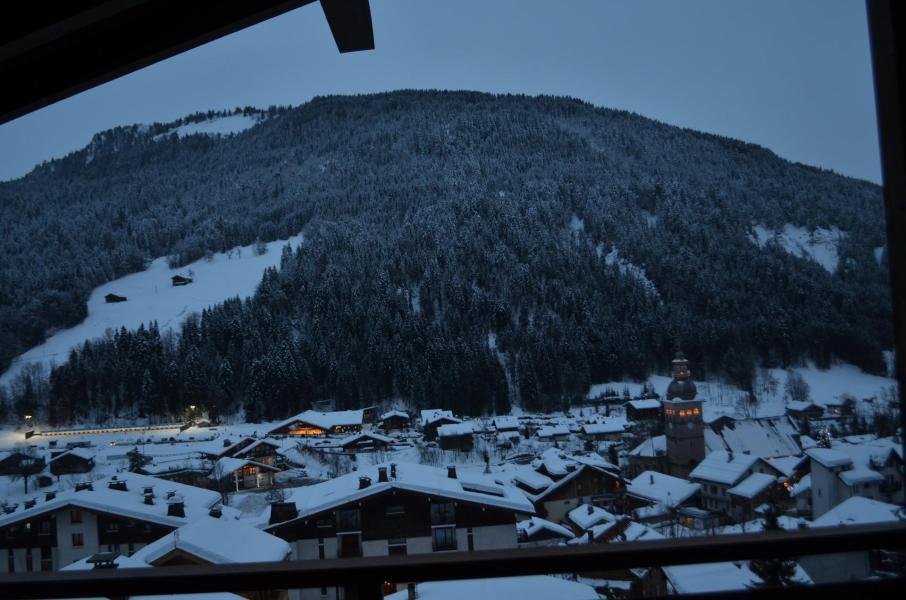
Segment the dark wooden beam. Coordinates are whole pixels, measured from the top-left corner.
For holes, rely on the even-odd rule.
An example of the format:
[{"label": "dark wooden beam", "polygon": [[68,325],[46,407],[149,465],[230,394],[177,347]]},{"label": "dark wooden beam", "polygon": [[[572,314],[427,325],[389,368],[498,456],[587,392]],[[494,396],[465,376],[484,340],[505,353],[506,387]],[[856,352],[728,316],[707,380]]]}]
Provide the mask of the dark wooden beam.
[{"label": "dark wooden beam", "polygon": [[[0,26],[0,84],[4,90],[0,97],[0,124],[200,45],[316,1],[310,0],[193,0],[189,3],[172,0],[107,0],[109,1],[48,3],[32,4],[21,17],[8,16]],[[325,0],[325,12],[338,47],[343,52],[374,47],[368,0],[350,0],[346,2]]]}]

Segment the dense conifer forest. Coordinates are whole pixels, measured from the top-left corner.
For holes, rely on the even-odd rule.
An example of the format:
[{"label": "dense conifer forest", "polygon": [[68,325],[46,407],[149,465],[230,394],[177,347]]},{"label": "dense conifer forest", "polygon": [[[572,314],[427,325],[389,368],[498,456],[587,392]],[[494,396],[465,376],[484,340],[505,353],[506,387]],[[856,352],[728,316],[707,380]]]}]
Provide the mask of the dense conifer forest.
[{"label": "dense conifer forest", "polygon": [[[179,336],[161,336],[155,323],[88,343],[52,372],[48,381],[23,375],[5,394],[5,410],[40,415],[55,423],[117,415],[171,416],[193,403],[217,416],[243,411],[249,419],[275,419],[309,407],[314,400],[335,399],[339,408],[364,406],[398,396],[415,406],[453,408],[468,415],[506,411],[513,401],[528,409],[557,408],[586,392],[590,383],[660,372],[679,342],[700,376],[718,374],[750,390],[755,367],[787,366],[809,359],[824,367],[839,358],[876,374],[885,371],[882,350],[893,347],[887,263],[873,254],[886,241],[881,193],[876,185],[781,159],[765,148],[567,99],[458,92],[403,91],[366,96],[320,97],[296,108],[243,109],[261,123],[239,134],[221,137],[171,134],[178,123],[125,127],[99,133],[88,147],[0,187],[0,369],[51,331],[80,321],[92,287],[143,267],[151,257],[166,255],[183,265],[214,251],[305,232],[306,241],[297,252],[284,251],[280,270],[268,270],[252,299],[228,301],[187,320]],[[839,265],[833,273],[770,242],[762,249],[750,239],[754,225],[840,228]]]}]

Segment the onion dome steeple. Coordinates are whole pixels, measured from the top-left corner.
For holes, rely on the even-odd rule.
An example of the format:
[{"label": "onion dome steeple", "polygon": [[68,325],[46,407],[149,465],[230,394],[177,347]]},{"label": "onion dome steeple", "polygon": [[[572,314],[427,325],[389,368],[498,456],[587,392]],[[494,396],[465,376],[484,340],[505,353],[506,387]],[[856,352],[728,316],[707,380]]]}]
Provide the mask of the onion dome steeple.
[{"label": "onion dome steeple", "polygon": [[695,399],[697,392],[695,384],[691,379],[691,372],[689,368],[688,362],[681,351],[678,351],[675,356],[672,362],[672,375],[673,379],[668,386],[666,395],[668,400],[672,400],[678,398],[682,400],[691,400]]}]

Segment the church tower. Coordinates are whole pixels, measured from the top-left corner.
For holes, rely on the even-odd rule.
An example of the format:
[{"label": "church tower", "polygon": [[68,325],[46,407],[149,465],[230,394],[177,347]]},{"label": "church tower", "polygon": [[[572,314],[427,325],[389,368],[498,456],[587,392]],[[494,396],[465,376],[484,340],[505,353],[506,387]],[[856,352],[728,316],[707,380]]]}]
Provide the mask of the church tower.
[{"label": "church tower", "polygon": [[701,400],[696,399],[697,389],[691,378],[688,362],[680,351],[676,355],[672,363],[672,380],[668,386],[666,396],[662,403],[667,451],[667,473],[673,476],[685,478],[705,457],[704,426]]}]

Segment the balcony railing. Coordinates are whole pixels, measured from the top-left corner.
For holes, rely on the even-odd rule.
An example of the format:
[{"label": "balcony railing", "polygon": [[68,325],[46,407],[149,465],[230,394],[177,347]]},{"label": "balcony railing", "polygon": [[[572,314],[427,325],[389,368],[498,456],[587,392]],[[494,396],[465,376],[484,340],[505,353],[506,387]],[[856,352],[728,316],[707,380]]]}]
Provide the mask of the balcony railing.
[{"label": "balcony railing", "polygon": [[[330,587],[351,587],[359,600],[380,599],[383,582],[433,581],[559,573],[569,573],[776,557],[793,558],[799,556],[885,549],[906,549],[906,528],[905,524],[849,527],[698,538],[674,539],[571,547],[539,548],[396,556],[219,565],[15,574],[0,577],[0,598],[43,598],[142,595]],[[902,595],[906,579],[894,578],[876,581],[776,589],[721,595],[725,597],[765,598],[826,599],[828,594],[857,591],[860,597],[883,598]]]}]

